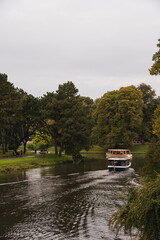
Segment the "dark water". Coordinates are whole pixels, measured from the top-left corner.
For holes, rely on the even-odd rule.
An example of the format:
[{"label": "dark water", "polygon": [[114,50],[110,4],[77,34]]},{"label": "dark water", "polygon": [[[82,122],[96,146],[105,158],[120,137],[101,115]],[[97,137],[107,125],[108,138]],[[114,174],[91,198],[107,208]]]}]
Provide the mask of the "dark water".
[{"label": "dark water", "polygon": [[28,240],[34,239],[59,240],[97,240],[101,239],[112,240],[125,240],[130,238],[122,233],[116,238],[115,233],[108,229],[108,222],[111,215],[125,203],[126,196],[123,190],[127,187],[127,184],[136,178],[138,169],[143,165],[144,159],[139,156],[133,158],[132,166],[134,167],[125,172],[115,173],[107,171],[107,163],[104,156],[98,156],[96,160],[76,165],[70,164],[62,165],[58,165],[52,168],[44,168],[34,169],[13,175],[5,175],[0,177],[0,239],[7,240],[17,240],[21,239]]}]

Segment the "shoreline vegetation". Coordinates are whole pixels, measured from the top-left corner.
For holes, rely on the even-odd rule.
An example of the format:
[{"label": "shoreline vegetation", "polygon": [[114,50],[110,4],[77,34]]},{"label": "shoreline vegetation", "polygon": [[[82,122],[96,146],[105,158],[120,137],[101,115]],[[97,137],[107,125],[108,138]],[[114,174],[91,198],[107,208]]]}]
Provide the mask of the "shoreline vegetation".
[{"label": "shoreline vegetation", "polygon": [[71,156],[66,155],[58,156],[53,153],[51,153],[49,154],[42,155],[38,154],[24,157],[16,157],[12,158],[0,159],[0,173],[5,173],[3,172],[9,173],[7,172],[21,170],[33,168],[40,167],[52,166],[57,164],[61,164],[72,163],[73,161]]},{"label": "shoreline vegetation", "polygon": [[[32,151],[30,151],[26,152],[25,156],[19,157],[10,158],[11,154],[10,153],[4,158],[2,154],[0,154],[0,173],[7,173],[11,171],[14,171],[27,169],[39,167],[52,166],[59,164],[73,163],[73,160],[71,156],[63,154],[62,156],[58,156],[54,154],[53,148],[49,148],[49,154],[42,155],[38,154],[36,154]],[[81,152],[82,156],[84,156],[86,161],[89,160],[98,158],[98,154],[105,154],[106,150],[98,146],[94,146],[88,151],[82,150]],[[148,144],[143,144],[145,145],[136,145],[130,149],[133,154],[145,154],[148,148]]]}]

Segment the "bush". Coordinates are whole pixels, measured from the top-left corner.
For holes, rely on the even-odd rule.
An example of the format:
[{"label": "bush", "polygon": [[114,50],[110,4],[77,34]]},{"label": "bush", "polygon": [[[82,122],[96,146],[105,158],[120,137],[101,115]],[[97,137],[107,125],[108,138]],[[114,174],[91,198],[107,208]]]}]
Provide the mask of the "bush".
[{"label": "bush", "polygon": [[35,145],[31,143],[27,144],[27,149],[30,150],[34,150],[35,149]]},{"label": "bush", "polygon": [[159,141],[156,143],[150,144],[146,153],[145,159],[146,157],[146,163],[143,169],[146,177],[148,177],[150,179],[156,178],[157,174],[159,174],[160,172],[160,141]]},{"label": "bush", "polygon": [[141,238],[139,239],[148,240],[160,240],[160,175],[158,175],[156,179],[147,183],[145,183],[143,187],[140,188],[136,187],[131,187],[129,190],[129,196],[127,204],[122,207],[121,209],[112,215],[109,225],[114,229],[117,229],[117,233],[122,228],[131,235],[132,235],[132,233],[135,228],[138,230],[137,235]]}]

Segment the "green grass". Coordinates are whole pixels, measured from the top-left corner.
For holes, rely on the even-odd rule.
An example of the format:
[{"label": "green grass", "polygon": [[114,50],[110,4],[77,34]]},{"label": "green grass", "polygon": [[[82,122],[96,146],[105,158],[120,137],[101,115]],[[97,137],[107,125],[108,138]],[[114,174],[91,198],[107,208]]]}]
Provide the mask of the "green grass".
[{"label": "green grass", "polygon": [[48,148],[48,152],[53,153],[55,153],[55,149],[53,145],[52,147],[50,147]]},{"label": "green grass", "polygon": [[90,151],[82,150],[81,152],[82,154],[87,153],[104,153],[107,151],[105,149],[97,145],[92,146],[89,150]]},{"label": "green grass", "polygon": [[8,172],[14,170],[19,170],[32,168],[36,167],[49,166],[53,166],[51,165],[73,162],[71,156],[61,155],[63,156],[57,156],[54,154],[47,154],[45,155],[33,157],[19,158],[14,158],[10,159],[0,160],[0,172]]},{"label": "green grass", "polygon": [[[10,151],[6,152],[6,154],[3,154],[1,150],[0,153],[0,159],[4,158],[8,159],[6,158],[12,158],[13,157],[12,152],[13,154],[13,150],[8,150]],[[30,156],[35,154],[35,152],[33,151],[28,151],[24,154],[26,155],[23,154],[22,156]]]},{"label": "green grass", "polygon": [[[9,150],[5,155],[6,156],[12,157],[11,156],[13,151],[11,150]],[[3,155],[2,151],[0,151],[0,158],[3,158],[4,157],[4,153]]]},{"label": "green grass", "polygon": [[136,145],[131,148],[131,152],[134,153],[140,153],[144,154],[147,150],[149,145],[147,144],[139,144],[141,145]]},{"label": "green grass", "polygon": [[[139,144],[141,145],[136,145],[134,146],[130,149],[132,153],[140,153],[144,154],[147,150],[148,148],[148,144]],[[90,151],[82,150],[81,152],[82,154],[86,154],[91,153],[89,154],[94,153],[92,154],[97,153],[105,153],[106,151],[105,149],[96,145],[92,147],[88,150]]]},{"label": "green grass", "polygon": [[[25,155],[26,157],[22,158],[21,157],[17,158],[16,157],[12,158],[10,158],[12,151],[9,152],[7,157],[3,160],[3,155],[0,151],[0,172],[9,172],[13,170],[19,170],[45,166],[51,166],[57,164],[62,164],[66,163],[73,162],[72,157],[67,155],[58,156],[54,154],[54,148],[52,147],[47,150],[51,153],[50,154],[33,156],[35,153],[31,151],[28,151]],[[96,145],[95,145],[88,151],[82,150],[81,153],[87,157],[87,159],[99,158],[99,156],[96,156],[96,153],[102,153],[102,154],[106,152],[105,149],[102,148]],[[131,152],[137,154],[135,153],[140,153],[144,154],[147,150],[148,149],[148,145],[146,144],[144,145],[135,145],[135,146],[131,148]],[[31,157],[27,157],[28,156],[32,156]],[[89,154],[88,156],[86,155]]]},{"label": "green grass", "polygon": [[95,154],[96,153],[91,154],[93,153],[89,154],[82,154],[82,156],[86,159],[84,160],[88,162],[89,161],[95,160],[104,159],[106,158],[105,153]]}]

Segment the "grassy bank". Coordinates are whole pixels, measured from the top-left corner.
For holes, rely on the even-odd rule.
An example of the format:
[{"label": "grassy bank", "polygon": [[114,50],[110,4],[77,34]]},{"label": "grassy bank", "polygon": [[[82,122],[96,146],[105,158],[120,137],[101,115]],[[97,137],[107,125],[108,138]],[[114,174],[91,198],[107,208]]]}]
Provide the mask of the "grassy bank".
[{"label": "grassy bank", "polygon": [[140,145],[136,145],[131,148],[131,152],[134,154],[145,154],[147,150],[149,145],[147,144],[138,144]]},{"label": "grassy bank", "polygon": [[[12,158],[13,158],[13,150],[9,150],[8,152],[4,154],[1,152],[0,153],[0,159],[4,159],[7,158],[5,159],[9,158],[7,159]],[[22,156],[30,156],[35,154],[35,152],[33,151],[28,151],[24,154],[26,155],[22,154]]]},{"label": "grassy bank", "polygon": [[100,153],[104,153],[107,151],[105,149],[97,145],[92,146],[89,150],[90,151],[83,150],[82,149],[81,154],[91,154],[94,153],[92,154]]},{"label": "grassy bank", "polygon": [[[28,169],[30,168],[46,166],[51,166],[57,164],[63,164],[73,162],[71,156],[66,155],[62,155],[61,157],[54,154],[54,150],[55,149],[51,148],[49,149],[50,153],[51,154],[32,156],[35,152],[27,152],[25,156],[27,157],[19,158],[10,158],[11,155],[9,155],[10,153],[3,159],[2,160],[3,156],[4,155],[0,154],[0,172],[8,172],[14,170]],[[105,154],[106,150],[98,146],[94,146],[88,151],[82,150],[81,153],[84,156],[89,160],[98,158],[101,156],[98,154]],[[147,151],[148,147],[147,143],[144,145],[136,145],[130,149],[133,154],[143,154]]]},{"label": "grassy bank", "polygon": [[[136,145],[134,146],[130,149],[133,154],[143,154],[147,151],[148,147],[148,144],[138,144],[140,145]],[[91,147],[89,151],[82,150],[81,153],[84,154],[92,154],[92,153],[94,154],[103,153],[101,154],[106,153],[106,150],[103,148],[96,145],[92,147],[92,149]]]},{"label": "grassy bank", "polygon": [[45,155],[38,155],[34,157],[18,158],[14,158],[10,159],[0,160],[0,172],[8,172],[14,170],[19,170],[33,168],[35,167],[50,166],[57,164],[67,163],[72,162],[72,157],[70,156],[62,155],[61,157],[54,154],[49,154]]}]

